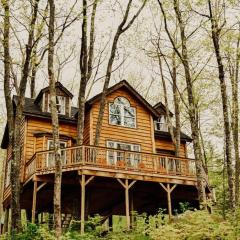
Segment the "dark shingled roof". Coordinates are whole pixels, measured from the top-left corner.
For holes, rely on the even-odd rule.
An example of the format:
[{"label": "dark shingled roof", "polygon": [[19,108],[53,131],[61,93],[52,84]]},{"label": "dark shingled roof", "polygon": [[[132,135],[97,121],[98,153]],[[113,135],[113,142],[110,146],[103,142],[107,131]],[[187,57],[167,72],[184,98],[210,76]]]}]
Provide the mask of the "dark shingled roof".
[{"label": "dark shingled roof", "polygon": [[[59,82],[56,82],[56,87],[60,88],[63,92],[64,92],[71,98],[73,98],[73,94]],[[34,101],[36,103],[38,103],[42,97],[43,93],[49,90],[49,86],[44,88],[39,92],[39,93]]]},{"label": "dark shingled roof", "polygon": [[[35,103],[35,99],[27,98],[25,98],[24,113],[24,115],[29,116],[35,116],[40,117],[47,118],[51,119],[51,113],[47,112],[42,112],[42,109],[41,111],[40,106]],[[59,120],[61,121],[72,122],[76,122],[75,115],[78,110],[79,109],[75,107],[71,107],[71,117],[64,115],[60,115],[59,113]],[[13,99],[13,100],[16,104],[17,100],[17,96],[14,96]]]},{"label": "dark shingled roof", "polygon": [[[166,115],[166,106],[161,102],[158,103],[153,106],[155,110],[156,109],[160,114],[162,114]],[[171,117],[174,115],[169,109],[169,113]]]},{"label": "dark shingled roof", "polygon": [[[155,138],[161,139],[162,138],[166,138],[164,139],[168,138],[166,139],[171,139],[171,136],[169,132],[161,131],[155,131]],[[192,142],[192,138],[185,134],[185,133],[182,132],[180,133],[181,141]]]}]

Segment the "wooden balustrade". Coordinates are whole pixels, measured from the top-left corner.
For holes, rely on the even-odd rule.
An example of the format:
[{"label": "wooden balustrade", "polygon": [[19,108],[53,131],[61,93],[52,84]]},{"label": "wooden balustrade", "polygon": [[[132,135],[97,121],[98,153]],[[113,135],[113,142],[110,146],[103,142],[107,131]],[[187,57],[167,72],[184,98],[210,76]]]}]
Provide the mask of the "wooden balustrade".
[{"label": "wooden balustrade", "polygon": [[[62,170],[70,170],[74,169],[77,170],[79,166],[85,165],[89,165],[102,168],[117,169],[121,170],[134,171],[157,173],[165,175],[186,176],[196,176],[195,167],[195,160],[155,154],[139,152],[128,151],[116,149],[91,146],[78,146],[69,148],[61,149]],[[47,151],[37,152],[27,164],[26,167],[26,178],[31,177],[35,172],[53,171],[55,167],[54,158],[54,152],[51,150]]]}]

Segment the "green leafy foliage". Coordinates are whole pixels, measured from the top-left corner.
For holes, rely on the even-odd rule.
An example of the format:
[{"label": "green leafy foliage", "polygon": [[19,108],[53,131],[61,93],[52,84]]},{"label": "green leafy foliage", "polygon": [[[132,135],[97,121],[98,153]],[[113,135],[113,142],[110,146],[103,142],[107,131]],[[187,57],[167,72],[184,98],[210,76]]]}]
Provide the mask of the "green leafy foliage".
[{"label": "green leafy foliage", "polygon": [[[107,240],[158,240],[207,240],[236,240],[240,239],[240,211],[233,215],[227,216],[227,220],[224,220],[221,215],[216,212],[210,214],[206,211],[192,211],[186,210],[188,206],[186,203],[182,203],[181,208],[184,213],[174,216],[173,220],[169,224],[168,216],[162,213],[165,211],[160,210],[159,213],[153,216],[148,216],[145,214],[139,215],[135,214],[135,222],[134,227],[131,231],[127,231],[122,227],[117,228],[113,231],[107,231],[105,226],[101,224],[102,218],[98,216],[91,218],[86,222],[84,235],[80,235],[80,221],[72,221],[72,222],[69,228],[63,235],[61,239],[64,240],[96,240],[100,239]],[[55,239],[53,231],[50,231],[47,225],[41,225],[27,224],[22,233],[2,236],[0,240],[8,240],[12,239],[17,240],[51,240]]]}]

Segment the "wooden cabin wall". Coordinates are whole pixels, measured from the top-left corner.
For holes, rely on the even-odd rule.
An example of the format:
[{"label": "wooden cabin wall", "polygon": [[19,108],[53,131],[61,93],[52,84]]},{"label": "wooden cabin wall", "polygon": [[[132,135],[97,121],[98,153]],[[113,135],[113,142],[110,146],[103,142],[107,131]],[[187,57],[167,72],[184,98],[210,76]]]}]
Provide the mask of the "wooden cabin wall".
[{"label": "wooden cabin wall", "polygon": [[88,110],[85,115],[84,131],[84,140],[83,144],[86,145],[90,145],[90,110]]},{"label": "wooden cabin wall", "polygon": [[[25,162],[29,161],[36,151],[40,151],[45,150],[47,149],[47,145],[46,145],[48,137],[38,137],[34,136],[34,134],[42,132],[46,132],[50,134],[52,133],[52,124],[50,119],[45,119],[30,117],[32,118],[28,118],[27,122],[26,141],[25,158]],[[61,135],[62,134],[75,139],[77,135],[77,128],[76,124],[72,123],[64,123],[60,122],[59,134]]]},{"label": "wooden cabin wall", "polygon": [[[175,149],[174,145],[172,141],[167,139],[155,139],[155,145],[156,149],[162,149],[166,150],[175,151]],[[180,157],[186,157],[186,143],[181,142],[180,149]]]},{"label": "wooden cabin wall", "polygon": [[[141,145],[141,151],[146,152],[153,152],[153,145],[152,134],[151,125],[152,127],[151,120],[151,116],[148,110],[131,94],[129,94],[126,90],[120,89],[107,96],[107,102],[105,107],[105,111],[103,119],[103,123],[101,131],[100,142],[100,146],[106,146],[106,141],[111,140],[128,143],[137,144]],[[137,124],[136,128],[130,128],[121,126],[117,126],[109,124],[109,103],[113,102],[115,98],[120,96],[128,99],[132,107],[136,107],[136,120]],[[99,109],[99,102],[95,102],[92,107],[92,133],[93,137],[95,137],[96,127]]]},{"label": "wooden cabin wall", "polygon": [[[65,104],[66,110],[65,108],[66,114],[67,116],[71,116],[71,100],[69,96],[59,88],[56,88],[56,95],[61,96],[67,97],[66,98],[66,106]],[[48,105],[50,102],[50,93],[51,92],[48,91],[44,92],[42,101],[41,105],[42,103],[44,107],[43,110],[44,111],[46,112],[48,109]]]}]

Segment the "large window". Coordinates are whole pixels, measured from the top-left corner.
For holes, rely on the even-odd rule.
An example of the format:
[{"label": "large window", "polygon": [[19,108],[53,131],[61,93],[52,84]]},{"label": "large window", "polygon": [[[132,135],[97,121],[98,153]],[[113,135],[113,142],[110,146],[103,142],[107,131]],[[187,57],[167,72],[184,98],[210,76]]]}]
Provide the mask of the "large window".
[{"label": "large window", "polygon": [[163,131],[167,132],[168,130],[168,128],[166,118],[165,116],[162,116],[158,118],[155,122],[155,130],[159,131]]},{"label": "large window", "polygon": [[[66,151],[62,150],[67,147],[67,142],[61,141],[60,142],[60,149],[62,149],[60,155],[61,160],[63,165],[66,164]],[[47,162],[47,166],[50,167],[55,166],[54,155],[53,151],[52,153],[51,151],[49,154],[48,152]],[[54,149],[53,140],[48,140],[48,150],[52,150]]]},{"label": "large window", "polygon": [[[65,115],[66,113],[66,97],[64,96],[56,96],[56,103],[58,114],[60,114]],[[48,99],[48,104],[49,102],[48,106],[48,112],[51,112],[50,99],[50,93],[48,96],[49,101]]]},{"label": "large window", "polygon": [[110,124],[114,125],[118,125],[127,127],[132,128],[136,128],[136,109],[132,107],[131,107],[129,102],[126,98],[122,97],[117,97],[114,101],[114,102],[109,104],[109,120]]},{"label": "large window", "polygon": [[125,143],[113,141],[107,141],[107,147],[110,148],[118,149],[120,151],[115,150],[113,151],[109,150],[108,153],[108,163],[112,165],[115,165],[119,163],[117,162],[123,161],[126,165],[131,166],[137,167],[140,161],[140,155],[139,153],[125,152],[121,150],[129,151],[140,152],[140,145],[134,144]]}]

